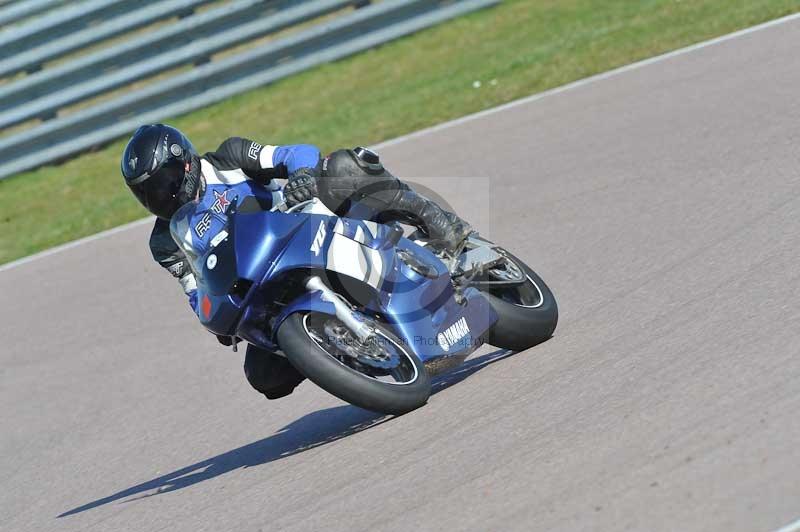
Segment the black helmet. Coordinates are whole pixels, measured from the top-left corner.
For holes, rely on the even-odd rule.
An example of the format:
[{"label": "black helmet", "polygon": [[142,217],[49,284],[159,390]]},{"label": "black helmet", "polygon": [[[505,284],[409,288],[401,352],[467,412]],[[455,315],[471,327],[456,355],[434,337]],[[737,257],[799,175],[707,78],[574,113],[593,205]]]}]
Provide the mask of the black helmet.
[{"label": "black helmet", "polygon": [[178,208],[195,197],[200,185],[200,159],[191,143],[179,130],[162,124],[142,126],[135,132],[124,150],[121,162],[121,171],[127,185],[142,204],[151,212],[161,218],[169,220]]}]

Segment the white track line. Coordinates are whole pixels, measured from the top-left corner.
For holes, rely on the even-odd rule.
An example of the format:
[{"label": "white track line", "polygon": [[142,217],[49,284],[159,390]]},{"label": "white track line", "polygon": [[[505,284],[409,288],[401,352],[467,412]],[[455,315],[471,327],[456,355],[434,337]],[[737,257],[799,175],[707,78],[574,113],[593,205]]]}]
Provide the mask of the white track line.
[{"label": "white track line", "polygon": [[797,520],[779,529],[774,531],[775,532],[795,532],[800,531],[800,519]]},{"label": "white track line", "polygon": [[[599,74],[585,78],[530,96],[424,129],[377,144],[374,148],[379,149],[401,143],[405,141],[453,127],[497,113],[610,78],[637,69],[756,32],[799,19],[800,13],[790,15],[689,46]],[[34,254],[0,266],[0,273],[61,252],[150,222],[154,217],[149,217]],[[797,528],[782,529],[778,532],[800,531],[800,522],[792,524]]]}]

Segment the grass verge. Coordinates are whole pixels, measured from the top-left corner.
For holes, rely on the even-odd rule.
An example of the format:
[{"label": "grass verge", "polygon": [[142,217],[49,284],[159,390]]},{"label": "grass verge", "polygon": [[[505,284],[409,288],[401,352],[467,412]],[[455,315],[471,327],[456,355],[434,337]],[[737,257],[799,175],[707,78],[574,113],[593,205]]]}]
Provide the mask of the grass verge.
[{"label": "grass verge", "polygon": [[[227,136],[239,135],[274,144],[311,142],[326,150],[349,145],[374,143],[674,49],[798,11],[800,0],[558,0],[507,0],[498,7],[470,15],[375,49],[233,98],[168,122],[184,130],[201,152],[213,149]],[[142,217],[147,214],[131,196],[119,176],[119,156],[126,141],[120,140],[97,152],[82,155],[62,165],[43,168],[0,181],[0,264],[5,262]]]}]

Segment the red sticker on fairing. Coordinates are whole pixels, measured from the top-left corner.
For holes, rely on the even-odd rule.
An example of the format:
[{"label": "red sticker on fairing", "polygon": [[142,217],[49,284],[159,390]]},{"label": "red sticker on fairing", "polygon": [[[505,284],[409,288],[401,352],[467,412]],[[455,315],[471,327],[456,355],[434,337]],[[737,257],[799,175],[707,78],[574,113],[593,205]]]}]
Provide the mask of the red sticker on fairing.
[{"label": "red sticker on fairing", "polygon": [[208,295],[204,295],[201,304],[201,310],[206,320],[210,318],[212,307],[211,301]]}]

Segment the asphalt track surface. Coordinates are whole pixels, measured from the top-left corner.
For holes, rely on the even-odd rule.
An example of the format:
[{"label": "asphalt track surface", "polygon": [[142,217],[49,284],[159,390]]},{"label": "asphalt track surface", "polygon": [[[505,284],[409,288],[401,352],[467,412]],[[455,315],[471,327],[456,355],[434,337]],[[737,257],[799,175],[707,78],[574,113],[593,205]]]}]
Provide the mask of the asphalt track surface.
[{"label": "asphalt track surface", "polygon": [[[794,20],[391,144],[383,150],[389,166],[401,175],[492,176],[492,180],[426,180],[488,233],[531,263],[553,287],[561,308],[561,323],[552,341],[512,356],[483,351],[459,372],[440,380],[428,406],[400,418],[383,418],[342,403],[306,382],[290,398],[269,403],[248,388],[241,371],[241,355],[222,349],[193,319],[175,282],[151,261],[146,245],[148,227],[141,225],[0,272],[2,340],[0,399],[0,527],[3,531],[438,530],[774,530],[800,517],[800,282],[800,99],[800,21]],[[490,197],[491,209],[476,208],[475,190]]]}]

